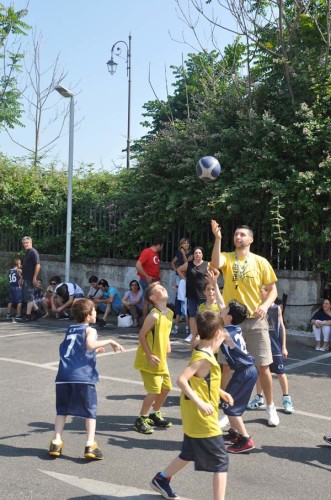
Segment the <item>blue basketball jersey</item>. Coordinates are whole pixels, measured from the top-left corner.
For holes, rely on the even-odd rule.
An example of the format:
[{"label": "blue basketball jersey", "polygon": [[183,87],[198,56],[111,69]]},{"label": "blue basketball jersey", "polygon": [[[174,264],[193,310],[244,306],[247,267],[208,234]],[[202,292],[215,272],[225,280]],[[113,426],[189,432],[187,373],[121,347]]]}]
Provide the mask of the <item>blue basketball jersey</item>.
[{"label": "blue basketball jersey", "polygon": [[236,347],[232,348],[223,342],[221,346],[222,351],[231,370],[237,371],[241,371],[246,368],[250,366],[255,364],[255,358],[247,352],[246,344],[242,335],[241,327],[238,325],[228,325],[224,327],[230,335]]},{"label": "blue basketball jersey", "polygon": [[96,368],[96,354],[95,350],[87,350],[86,345],[86,330],[88,326],[86,323],[82,325],[73,325],[69,326],[66,332],[65,337],[59,348],[60,358],[59,368],[56,379],[56,383],[81,383],[92,384],[98,382],[99,377]]},{"label": "blue basketball jersey", "polygon": [[18,287],[19,285],[20,275],[17,269],[18,268],[14,268],[10,269],[8,274],[9,284],[10,287]]},{"label": "blue basketball jersey", "polygon": [[278,355],[282,355],[282,330],[279,323],[278,310],[278,305],[274,304],[267,310],[267,317],[269,328],[269,333],[271,345],[272,353],[273,356]]}]

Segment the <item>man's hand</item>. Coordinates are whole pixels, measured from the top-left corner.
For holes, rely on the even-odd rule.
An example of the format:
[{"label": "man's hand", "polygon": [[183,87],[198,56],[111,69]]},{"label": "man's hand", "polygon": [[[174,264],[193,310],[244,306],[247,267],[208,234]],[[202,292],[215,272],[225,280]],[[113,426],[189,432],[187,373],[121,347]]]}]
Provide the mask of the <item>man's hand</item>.
[{"label": "man's hand", "polygon": [[221,232],[221,228],[217,222],[218,221],[212,220],[211,221],[211,228],[214,235],[216,239],[221,239],[222,237]]}]

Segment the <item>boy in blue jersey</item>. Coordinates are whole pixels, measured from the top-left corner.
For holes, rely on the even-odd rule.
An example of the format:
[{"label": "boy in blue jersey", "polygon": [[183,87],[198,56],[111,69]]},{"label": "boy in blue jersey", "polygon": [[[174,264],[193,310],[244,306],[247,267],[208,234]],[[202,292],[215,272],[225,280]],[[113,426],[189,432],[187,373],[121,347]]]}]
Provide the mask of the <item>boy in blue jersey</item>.
[{"label": "boy in blue jersey", "polygon": [[9,289],[9,300],[8,302],[6,319],[10,319],[12,316],[12,307],[16,305],[16,319],[21,318],[22,304],[22,291],[21,284],[22,276],[21,259],[14,259],[12,265],[14,266],[8,271]]},{"label": "boy in blue jersey", "polygon": [[235,300],[231,300],[227,307],[223,308],[221,314],[226,329],[228,334],[220,348],[230,369],[234,372],[225,390],[233,397],[234,405],[230,407],[226,401],[221,401],[221,407],[228,418],[231,426],[226,437],[225,435],[223,440],[228,440],[233,444],[228,447],[228,452],[237,454],[249,451],[255,448],[255,444],[253,440],[249,435],[243,421],[242,416],[247,406],[251,392],[255,384],[258,377],[258,372],[255,364],[255,360],[247,351],[245,342],[239,325],[247,318],[248,310],[246,306],[240,303]]},{"label": "boy in blue jersey", "polygon": [[[280,384],[283,395],[283,403],[284,413],[289,414],[294,413],[294,409],[291,396],[289,394],[288,380],[285,372],[284,361],[287,359],[288,353],[286,346],[286,330],[282,315],[282,310],[280,306],[275,303],[270,306],[267,312],[267,317],[269,328],[269,333],[271,345],[273,362],[270,366],[270,372],[276,374]],[[264,409],[265,407],[260,380],[258,378],[256,386],[256,396],[249,402],[248,409]],[[262,301],[265,300],[266,290],[263,286],[261,291]]]},{"label": "boy in blue jersey", "polygon": [[86,419],[87,440],[84,454],[85,458],[96,460],[103,460],[103,455],[95,441],[97,398],[96,387],[99,377],[96,368],[96,353],[105,352],[104,346],[111,345],[114,351],[124,352],[124,348],[114,340],[109,339],[98,341],[96,329],[90,327],[88,323],[95,323],[96,317],[95,305],[90,299],[80,298],[75,301],[72,307],[72,314],[76,322],[67,329],[64,339],[59,348],[60,360],[56,381],[56,415],[54,436],[50,444],[49,455],[57,457],[61,455],[63,446],[62,434],[67,415],[82,417]]}]

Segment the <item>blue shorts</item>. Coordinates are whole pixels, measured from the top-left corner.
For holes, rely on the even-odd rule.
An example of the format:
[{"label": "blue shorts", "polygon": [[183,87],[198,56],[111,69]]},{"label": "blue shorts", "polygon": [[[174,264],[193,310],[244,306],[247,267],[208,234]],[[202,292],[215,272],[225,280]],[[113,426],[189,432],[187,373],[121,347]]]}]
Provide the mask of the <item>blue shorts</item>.
[{"label": "blue shorts", "polygon": [[282,355],[283,354],[278,354],[280,355],[273,355],[273,362],[270,366],[269,364],[270,370],[271,372],[277,374],[283,374],[285,373],[284,362]]},{"label": "blue shorts", "polygon": [[241,416],[247,408],[250,397],[258,376],[258,371],[255,365],[251,365],[242,371],[238,371],[234,372],[232,377],[225,390],[226,392],[230,393],[234,400],[234,406],[229,406],[228,403],[221,399],[221,407],[226,415],[231,416]]},{"label": "blue shorts", "polygon": [[174,312],[175,316],[177,315],[181,315],[181,309],[182,305],[181,301],[179,301],[177,297],[176,295],[175,303]]},{"label": "blue shorts", "polygon": [[199,471],[216,472],[228,472],[228,455],[224,443],[223,437],[222,435],[206,438],[193,438],[184,434],[184,439],[182,445],[182,449],[179,458],[185,461],[193,461],[195,465],[195,470]]},{"label": "blue shorts", "polygon": [[22,303],[22,291],[21,287],[15,286],[17,287],[11,287],[13,286],[9,287],[9,298],[8,302],[12,304],[18,304]]},{"label": "blue shorts", "polygon": [[189,299],[188,297],[187,302],[187,310],[189,317],[194,318],[192,317],[196,317],[198,308],[200,305],[206,302],[206,299]]},{"label": "blue shorts", "polygon": [[95,384],[69,383],[58,383],[56,386],[56,411],[57,415],[62,415],[66,416],[68,415],[86,418],[96,419],[97,401],[97,396]]}]

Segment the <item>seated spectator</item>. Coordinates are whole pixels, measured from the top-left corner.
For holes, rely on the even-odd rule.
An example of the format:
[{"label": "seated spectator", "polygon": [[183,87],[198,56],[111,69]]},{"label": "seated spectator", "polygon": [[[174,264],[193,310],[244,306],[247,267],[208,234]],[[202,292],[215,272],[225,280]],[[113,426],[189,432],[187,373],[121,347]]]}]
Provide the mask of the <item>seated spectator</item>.
[{"label": "seated spectator", "polygon": [[48,287],[46,289],[41,300],[41,302],[40,306],[44,313],[43,318],[44,318],[48,317],[51,312],[52,302],[51,303],[51,298],[54,293],[56,288],[61,282],[61,278],[58,276],[54,276],[50,278]]},{"label": "seated spectator", "polygon": [[41,301],[43,297],[43,288],[42,281],[41,279],[37,279],[37,286],[35,287],[34,294],[34,304],[39,308],[40,304],[41,306]]},{"label": "seated spectator", "polygon": [[[93,275],[89,279],[90,288],[87,295],[88,298],[94,301],[94,299],[98,299],[102,297],[102,292],[98,286],[98,281],[99,281],[97,276]],[[101,312],[104,313],[106,308],[106,304],[104,303],[100,303],[97,308],[97,312]]]},{"label": "seated spectator", "polygon": [[138,318],[142,316],[143,304],[143,293],[137,280],[132,280],[129,285],[129,291],[126,292],[122,300],[123,307],[122,310],[126,313],[130,313],[133,319],[133,326],[136,327],[138,326]]},{"label": "seated spectator", "polygon": [[84,297],[83,290],[75,283],[66,282],[68,283],[61,283],[56,287],[55,292],[52,296],[51,300],[52,304],[52,312],[55,313],[57,318],[61,320],[70,319],[70,315],[65,312],[65,309],[71,308],[72,305],[75,299]]},{"label": "seated spectator", "polygon": [[104,327],[106,324],[106,320],[109,313],[117,317],[120,313],[122,305],[120,296],[118,292],[115,287],[110,287],[107,280],[103,279],[98,281],[98,285],[102,293],[102,299],[94,299],[95,304],[99,305],[103,303],[107,305],[102,319],[98,321],[100,327]]},{"label": "seated spectator", "polygon": [[[331,330],[331,303],[329,299],[324,299],[322,306],[311,318],[311,323],[315,337],[316,343],[315,350],[324,351],[329,351],[329,342]],[[323,336],[323,344],[321,347],[321,333]]]}]

